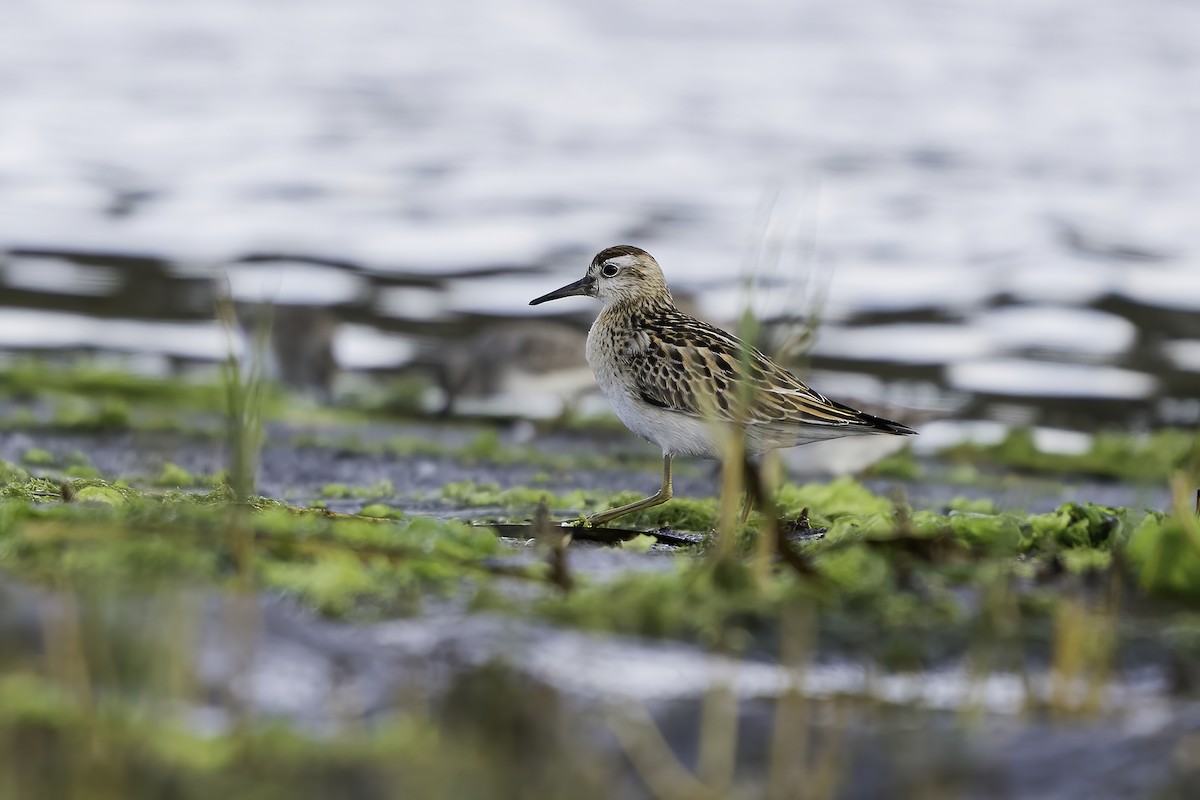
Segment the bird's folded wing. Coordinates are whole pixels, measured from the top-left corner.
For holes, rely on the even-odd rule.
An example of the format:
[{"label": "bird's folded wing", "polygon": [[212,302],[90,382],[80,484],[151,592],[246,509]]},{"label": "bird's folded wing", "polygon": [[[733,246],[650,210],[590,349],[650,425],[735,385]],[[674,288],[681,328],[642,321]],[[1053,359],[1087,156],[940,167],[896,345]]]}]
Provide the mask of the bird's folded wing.
[{"label": "bird's folded wing", "polygon": [[860,412],[832,401],[812,390],[757,350],[747,347],[727,333],[713,328],[702,342],[674,340],[652,337],[648,344],[628,357],[641,398],[651,405],[690,415],[721,421],[735,421],[740,417],[746,424],[784,424],[795,423],[835,426],[870,426]]}]

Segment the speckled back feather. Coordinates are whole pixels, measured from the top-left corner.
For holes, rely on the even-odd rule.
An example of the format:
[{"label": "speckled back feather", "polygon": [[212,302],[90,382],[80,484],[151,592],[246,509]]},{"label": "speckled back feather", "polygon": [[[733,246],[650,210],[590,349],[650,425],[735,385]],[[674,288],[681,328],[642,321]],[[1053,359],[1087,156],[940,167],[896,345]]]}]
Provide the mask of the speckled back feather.
[{"label": "speckled back feather", "polygon": [[831,400],[814,391],[762,353],[727,332],[676,310],[671,304],[657,303],[638,307],[605,309],[607,314],[628,316],[627,320],[605,320],[610,329],[630,331],[625,342],[617,342],[616,352],[634,379],[642,400],[651,405],[692,416],[731,422],[742,415],[744,424],[787,427],[799,424],[904,434],[913,432],[905,426],[867,414]]}]

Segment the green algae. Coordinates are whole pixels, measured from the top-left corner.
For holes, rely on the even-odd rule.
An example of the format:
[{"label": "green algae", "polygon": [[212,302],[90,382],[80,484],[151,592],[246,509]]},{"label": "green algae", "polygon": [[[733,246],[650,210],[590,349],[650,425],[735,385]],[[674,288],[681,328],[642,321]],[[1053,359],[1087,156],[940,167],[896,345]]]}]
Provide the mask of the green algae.
[{"label": "green algae", "polygon": [[646,553],[656,544],[657,540],[652,536],[644,534],[640,534],[630,539],[622,541],[619,545],[620,549],[638,553]]},{"label": "green algae", "polygon": [[22,454],[21,459],[22,463],[28,466],[55,466],[58,460],[49,452],[45,450],[37,448],[29,448]]},{"label": "green algae", "polygon": [[[122,484],[99,481],[56,482],[32,476],[14,465],[0,465],[9,478],[0,507],[0,565],[35,579],[154,581],[165,578],[203,583],[247,580],[263,589],[281,591],[332,617],[413,613],[424,599],[471,587],[477,592],[493,579],[487,564],[504,549],[488,530],[404,514],[401,509],[374,503],[358,517],[297,508],[258,497],[247,506],[230,505],[230,490],[148,494]],[[999,563],[1015,570],[1059,558],[1074,572],[1107,570],[1136,529],[1141,553],[1154,536],[1178,537],[1170,517],[1139,516],[1125,510],[1070,503],[1049,514],[1031,515],[996,511],[985,504],[962,502],[944,513],[910,510],[847,479],[780,488],[777,497],[785,516],[813,508],[811,522],[829,526],[823,538],[792,544],[811,567],[810,575],[795,575],[779,566],[750,580],[744,555],[714,571],[704,559],[683,558],[679,572],[663,576],[628,575],[613,583],[590,584],[585,578],[568,597],[544,597],[538,611],[555,620],[653,635],[670,632],[712,636],[734,618],[770,619],[785,601],[813,597],[844,613],[879,613],[880,624],[898,625],[921,604],[896,598],[902,574],[919,574],[932,605],[948,609],[950,593],[971,585],[980,570]],[[535,488],[462,485],[447,487],[447,497],[471,504],[523,507],[546,500],[562,507],[594,508],[625,500],[625,496],[572,493],[554,498]],[[650,524],[691,519],[699,530],[712,526],[718,510],[716,500],[678,500],[642,515],[635,521]],[[1161,575],[1139,554],[1127,563],[1145,572],[1147,587],[1176,589],[1191,573]],[[756,540],[753,523],[742,552],[750,553]]]},{"label": "green algae", "polygon": [[395,493],[395,489],[390,481],[385,480],[377,483],[365,486],[354,487],[341,483],[332,483],[324,485],[320,491],[321,496],[328,499],[373,498],[381,498],[392,497]]},{"label": "green algae", "polygon": [[895,502],[873,493],[851,478],[840,478],[828,483],[811,483],[798,486],[788,485],[781,487],[776,496],[776,502],[784,516],[793,516],[808,508],[813,515],[813,524],[819,527],[850,515],[869,516],[889,513],[894,510]]},{"label": "green algae", "polygon": [[[429,600],[465,593],[476,609],[494,608],[587,629],[696,640],[721,650],[774,655],[788,613],[815,613],[821,646],[903,670],[966,654],[973,663],[984,663],[980,653],[1037,639],[1045,648],[1092,624],[1072,619],[1085,576],[1091,584],[1128,583],[1139,597],[1191,601],[1200,596],[1200,554],[1194,522],[1183,516],[1071,503],[1038,515],[1000,511],[990,502],[956,499],[940,510],[910,509],[899,499],[877,495],[851,480],[781,487],[776,497],[781,516],[825,528],[824,537],[791,540],[799,569],[777,559],[755,562],[763,520],[757,515],[737,548],[678,558],[672,571],[595,580],[575,575],[571,592],[550,584],[543,569],[525,569],[522,578],[545,591],[511,593],[501,585],[518,571],[495,567],[512,553],[485,530],[407,515],[400,509],[374,502],[356,516],[334,514],[241,495],[221,485],[208,492],[147,492],[94,476],[33,477],[25,468],[0,462],[0,567],[58,590],[110,592],[116,586],[152,593],[191,586],[278,592],[330,617],[369,619],[416,612]],[[350,773],[424,796],[457,796],[494,790],[497,767],[489,759],[498,739],[511,738],[513,719],[505,716],[495,731],[448,731],[416,713],[374,720],[372,727],[313,739],[297,731],[238,722],[234,731],[197,736],[174,716],[152,707],[110,707],[81,699],[74,684],[17,673],[0,676],[0,760],[23,796],[79,796],[84,788],[36,783],[63,771],[39,760],[43,751],[64,752],[87,778],[118,774],[111,796],[160,796],[161,784],[139,782],[149,773],[196,796],[325,796],[343,791]],[[544,498],[556,509],[594,511],[638,498],[636,493],[571,492],[555,497],[536,487],[456,484],[443,491],[446,502],[529,513]],[[622,521],[634,526],[709,531],[715,526],[721,504],[712,499],[680,499]],[[526,463],[522,449],[503,446],[494,434],[451,448],[417,441],[393,442],[393,453],[449,455],[468,463]],[[148,483],[171,487],[203,485],[206,479],[166,468]],[[106,424],[139,424],[129,416],[145,400],[119,397]],[[364,499],[392,494],[391,486],[341,487],[327,496]],[[512,783],[535,796],[564,796],[542,788],[525,770]],[[488,683],[463,691],[474,712],[493,693]],[[31,754],[13,743],[35,739],[48,742],[21,773]],[[103,410],[96,404],[73,425],[100,424]],[[267,775],[277,794],[249,794],[244,787],[261,788]],[[568,462],[555,457],[538,462],[550,470]],[[960,467],[980,475],[972,461]]]},{"label": "green algae", "polygon": [[[919,669],[965,654],[981,663],[1004,643],[1048,650],[1095,623],[1069,615],[1082,575],[1125,581],[1149,598],[1193,598],[1200,583],[1200,549],[1193,519],[1074,502],[1042,515],[998,510],[991,502],[956,499],[940,510],[914,509],[848,479],[779,488],[775,498],[782,516],[795,519],[807,509],[810,525],[828,528],[823,535],[788,542],[803,570],[773,558],[763,566],[755,560],[764,521],[758,516],[738,548],[675,557],[674,569],[651,573],[629,572],[602,581],[575,575],[570,592],[553,585],[539,564],[516,571],[503,560],[514,554],[485,529],[402,514],[402,510],[374,503],[360,515],[338,515],[257,497],[235,504],[233,490],[149,492],[111,481],[49,481],[21,467],[1,462],[0,567],[57,589],[108,591],[210,586],[281,593],[331,618],[368,619],[415,613],[437,598],[465,596],[475,610],[493,609],[589,630],[691,640],[722,651],[774,654],[784,633],[780,622],[792,613],[813,614],[822,652],[843,652],[896,669]],[[203,774],[236,780],[242,740],[221,734],[196,747],[185,728],[169,728],[167,719],[149,728],[161,742],[120,738],[158,768],[208,787]],[[447,487],[444,498],[467,505],[528,509],[545,499],[558,508],[592,509],[623,501],[627,494],[575,492],[555,497],[538,488],[459,484]],[[67,732],[97,724],[58,683],[33,688],[0,724]],[[711,528],[720,510],[717,499],[675,500],[634,520]],[[246,730],[272,769],[306,758],[312,743],[294,732]],[[329,743],[351,765],[374,770],[369,753],[397,744],[358,734]],[[403,717],[422,732],[413,752],[444,745],[441,727]],[[507,593],[501,584],[518,576],[540,591]],[[1058,565],[1063,569],[1052,585],[1026,588]]]},{"label": "green algae", "polygon": [[0,393],[12,397],[26,399],[59,395],[105,399],[118,399],[128,402],[155,402],[180,408],[201,409],[215,409],[220,407],[222,389],[218,380],[191,380],[158,376],[143,376],[122,370],[106,368],[85,362],[58,364],[35,360],[24,360],[0,367]]},{"label": "green algae", "polygon": [[531,512],[540,503],[544,501],[555,509],[574,509],[583,508],[593,501],[588,493],[576,491],[561,495],[555,495],[537,487],[516,487],[501,489],[497,483],[491,482],[479,483],[467,481],[449,483],[444,486],[441,493],[442,499],[450,504],[466,507],[498,507],[506,509],[527,509]]},{"label": "green algae", "polygon": [[123,490],[119,487],[112,485],[105,485],[98,481],[90,485],[77,486],[73,489],[74,501],[82,503],[100,504],[117,508],[125,506],[132,498],[129,490]]},{"label": "green algae", "polygon": [[[908,481],[927,480],[934,477],[940,482],[964,485],[974,485],[999,479],[1009,481],[1019,479],[1020,474],[1038,476],[1076,476],[1143,484],[1165,481],[1176,472],[1200,467],[1200,432],[1190,429],[1164,429],[1142,434],[1108,431],[1093,435],[1086,451],[1078,453],[1049,452],[1039,449],[1033,429],[1020,428],[1009,431],[1001,441],[993,444],[963,443],[941,450],[937,460],[918,459],[910,447],[882,458],[866,470],[866,475]],[[1011,471],[997,476],[996,468]]]},{"label": "green algae", "polygon": [[168,461],[163,466],[159,474],[153,479],[152,484],[156,486],[169,487],[189,487],[197,485],[202,482],[183,467]]},{"label": "green algae", "polygon": [[[557,495],[539,487],[514,486],[502,490],[497,483],[455,482],[444,486],[441,493],[443,502],[469,508],[500,508],[520,513],[516,515],[529,514],[543,501],[556,513],[573,512],[591,513],[633,502],[646,496],[637,492],[608,492],[579,490]],[[874,494],[849,477],[830,482],[783,486],[776,495],[775,502],[784,517],[795,517],[807,509],[812,512],[813,525],[827,528],[840,518],[855,517],[855,524],[862,524],[862,518],[891,513],[894,507],[893,501]],[[669,527],[680,531],[707,532],[715,528],[720,502],[715,498],[675,498],[665,503],[621,518],[619,522],[622,527],[641,528]]]},{"label": "green algae", "polygon": [[[592,513],[642,499],[643,495],[636,492],[598,492],[579,490],[557,495],[542,488],[519,486],[502,489],[494,482],[479,483],[469,482],[451,482],[443,487],[440,498],[447,504],[469,508],[498,508],[513,512],[513,519],[528,519],[539,504],[545,502],[553,514],[560,516],[575,513]],[[619,519],[619,526],[634,528],[652,528],[667,527],[682,531],[703,532],[711,530],[716,522],[717,502],[712,499],[676,498],[664,504]]]},{"label": "green algae", "polygon": [[[650,529],[666,527],[675,530],[704,533],[713,530],[717,522],[719,504],[716,499],[675,498],[662,505],[649,508],[626,517],[622,517],[614,523],[623,527]],[[604,496],[591,496],[589,507],[597,511],[630,503],[641,499],[646,495],[636,492],[622,492]]]},{"label": "green algae", "polygon": [[916,459],[911,447],[906,446],[902,449],[888,455],[876,462],[868,468],[867,473],[873,476],[909,481],[919,480],[925,476],[925,469]]},{"label": "green algae", "polygon": [[[660,457],[653,453],[618,452],[611,454],[592,452],[553,453],[531,445],[505,444],[495,429],[484,429],[466,442],[450,442],[419,435],[399,435],[377,440],[355,436],[305,435],[296,440],[297,447],[330,449],[369,457],[388,458],[428,457],[452,460],[465,466],[490,465],[496,466],[521,465],[542,469],[542,476],[576,470],[627,469],[657,468],[661,463]],[[693,468],[683,463],[679,468],[685,471]]]},{"label": "green algae", "polygon": [[63,470],[63,476],[72,479],[95,480],[102,478],[102,473],[96,468],[91,466],[77,465],[72,465]]},{"label": "green algae", "polygon": [[[938,604],[997,564],[1013,573],[1032,574],[1054,563],[1072,574],[1127,570],[1151,593],[1186,594],[1199,579],[1191,570],[1185,529],[1172,528],[1171,519],[1085,504],[1067,504],[1048,514],[1000,513],[990,502],[956,499],[941,511],[907,509],[897,499],[876,495],[851,479],[780,487],[774,499],[782,518],[793,520],[806,514],[811,526],[825,530],[823,540],[795,544],[814,572],[807,578],[777,575],[772,580],[797,582],[795,590],[807,598],[815,575],[821,592],[853,606],[874,607],[888,620],[915,615],[920,603],[904,592],[888,601],[897,584],[916,574]],[[62,532],[84,520],[64,517],[43,560],[19,561],[32,547],[25,541],[16,549],[18,561],[44,577],[43,565],[68,557],[70,575],[99,576],[110,567],[114,574],[146,579],[160,563],[164,574],[218,582],[245,577],[229,529],[234,529],[227,491],[149,497],[118,484],[106,483],[82,461],[36,455],[37,466],[64,468],[58,477],[33,478],[19,466],[0,464],[6,482],[0,496],[46,507],[69,495],[92,514],[105,507],[115,517],[101,525],[114,539],[76,542]],[[494,554],[472,547],[462,554],[415,558],[396,541],[356,542],[351,524],[381,525],[322,515],[321,503],[307,513],[249,497],[252,558],[252,585],[288,593],[330,615],[409,613],[423,597],[469,583],[475,591],[487,584],[486,570],[472,569]],[[52,424],[87,430],[177,423],[179,410],[209,411],[229,405],[229,386],[218,381],[159,381],[79,368],[57,371],[47,380],[39,369],[25,367],[0,375],[0,393],[51,400],[56,410]],[[1016,432],[995,448],[960,447],[948,454],[966,481],[980,478],[979,465],[1008,464],[1021,469],[1121,477],[1129,471],[1158,476],[1190,460],[1195,434],[1166,432],[1147,437],[1099,436],[1089,454],[1053,457],[1036,451],[1030,432]],[[374,440],[313,438],[305,443],[384,457],[432,456],[472,464],[525,464],[542,470],[531,483],[548,483],[552,475],[569,469],[649,465],[657,457],[547,454],[531,447],[505,444],[495,430],[483,430],[463,443],[447,444],[416,436]],[[555,495],[536,485],[503,489],[494,484],[456,483],[443,487],[442,501],[465,508],[498,508],[524,519],[543,501],[559,514],[591,513],[641,498],[640,493],[579,491]],[[620,520],[622,526],[708,532],[715,528],[721,507],[718,498],[680,498]],[[751,599],[709,598],[733,617],[746,612],[737,605],[775,598],[759,609],[766,619],[792,591],[764,590],[760,574]],[[360,420],[362,411],[294,410],[269,391],[262,397],[265,413],[328,420]],[[330,499],[382,500],[395,496],[393,485],[383,482],[365,486],[326,484],[320,495]],[[168,463],[149,485],[180,488],[212,486],[224,478],[193,475]],[[926,472],[908,449],[876,466],[874,474],[913,479]],[[392,506],[372,501],[360,517],[403,521],[395,529],[426,525]],[[758,547],[756,531],[765,527],[756,513],[733,556],[745,558]],[[455,539],[445,522],[428,535]],[[579,591],[603,597],[607,589],[584,584]],[[408,543],[416,550],[430,551],[430,541]],[[664,630],[672,613],[657,612]],[[134,536],[149,536],[149,543],[131,544]],[[90,549],[86,555],[74,555],[76,546]],[[177,562],[166,556],[179,547]]]},{"label": "green algae", "polygon": [[1195,517],[1158,513],[1146,515],[1132,532],[1129,543],[1128,556],[1136,571],[1141,588],[1149,594],[1163,594],[1186,598],[1200,598],[1200,524]]},{"label": "green algae", "polygon": [[[782,488],[778,494],[789,514],[799,507],[823,508],[820,518],[830,526],[823,536],[791,543],[806,566],[803,574],[777,566],[765,575],[752,576],[742,557],[717,569],[710,558],[683,561],[676,572],[651,576],[628,575],[604,584],[587,585],[565,597],[544,597],[537,610],[559,623],[637,635],[693,638],[712,643],[729,639],[754,642],[791,603],[813,603],[820,611],[824,635],[892,663],[910,663],[947,641],[969,642],[973,630],[987,622],[963,609],[963,592],[975,593],[998,580],[1010,587],[1059,568],[1064,575],[1118,574],[1140,585],[1149,595],[1168,596],[1200,588],[1200,532],[1190,539],[1189,527],[1170,515],[1148,514],[1091,504],[1066,503],[1052,513],[1035,515],[997,511],[990,503],[958,502],[945,512],[913,511],[845,479],[827,483]],[[1037,621],[1051,618],[1059,598],[1030,589],[1014,594],[1031,626],[1029,635],[1043,636]],[[866,640],[853,631],[870,631]]]},{"label": "green algae", "polygon": [[382,503],[371,503],[359,510],[358,515],[365,517],[383,519],[402,519],[405,515],[404,510]]},{"label": "green algae", "polygon": [[[9,430],[51,430],[92,433],[132,430],[148,432],[173,432],[191,436],[212,437],[218,433],[218,416],[225,413],[228,396],[227,377],[216,372],[179,376],[146,376],[96,365],[87,361],[56,363],[33,360],[24,360],[0,367],[0,397],[6,397],[19,405],[7,413],[0,426]],[[265,414],[270,417],[282,416],[291,406],[282,388],[264,384],[261,400]]]},{"label": "green algae", "polygon": [[726,637],[731,621],[777,616],[780,601],[800,585],[789,579],[771,582],[762,587],[756,586],[745,563],[735,562],[715,565],[705,561],[681,561],[673,572],[649,574],[624,574],[608,582],[586,585],[566,595],[542,597],[533,607],[536,612],[555,622],[597,631],[615,632],[653,638],[694,638],[711,645],[719,643]]},{"label": "green algae", "polygon": [[1039,450],[1033,431],[1026,429],[1014,429],[995,445],[961,444],[943,451],[942,456],[956,463],[993,465],[1038,474],[1066,474],[1142,483],[1163,482],[1178,471],[1200,466],[1200,431],[1185,429],[1164,429],[1145,434],[1102,432],[1094,436],[1087,451],[1076,454],[1051,453]]},{"label": "green algae", "polygon": [[1023,549],[1053,546],[1065,548],[1096,547],[1110,549],[1116,543],[1128,537],[1128,520],[1131,514],[1128,510],[1087,503],[1066,503],[1051,513],[1029,516],[1023,532]]},{"label": "green algae", "polygon": [[399,510],[378,508],[370,518],[299,509],[259,497],[247,505],[232,505],[227,487],[198,495],[178,491],[153,496],[124,485],[99,480],[58,484],[9,468],[10,477],[0,494],[0,532],[0,566],[33,579],[52,582],[66,578],[92,581],[147,582],[184,579],[199,584],[249,580],[263,589],[282,591],[322,612],[342,616],[349,614],[410,613],[419,607],[422,596],[444,594],[458,588],[466,576],[486,573],[485,562],[497,554],[501,545],[491,533],[459,523],[420,518],[393,521]]},{"label": "green algae", "polygon": [[34,361],[23,361],[0,368],[0,397],[8,398],[17,405],[6,413],[0,427],[9,430],[36,430],[49,429],[88,433],[127,430],[190,432],[197,429],[185,421],[185,414],[218,411],[218,383],[138,376],[127,372],[96,367],[86,362],[59,365]]}]

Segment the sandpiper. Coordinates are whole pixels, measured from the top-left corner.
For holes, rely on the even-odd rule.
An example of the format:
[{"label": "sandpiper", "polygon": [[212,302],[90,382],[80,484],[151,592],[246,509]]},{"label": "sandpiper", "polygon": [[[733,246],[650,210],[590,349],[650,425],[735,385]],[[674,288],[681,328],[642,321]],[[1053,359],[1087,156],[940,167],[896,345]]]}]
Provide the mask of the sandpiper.
[{"label": "sandpiper", "polygon": [[727,429],[742,426],[746,449],[752,454],[845,436],[878,433],[908,435],[916,433],[910,427],[839,404],[814,391],[756,349],[727,332],[677,310],[659,264],[648,252],[634,246],[620,245],[598,252],[582,279],[530,301],[531,305],[571,296],[591,296],[604,304],[587,337],[586,357],[600,387],[623,423],[633,432],[663,448],[663,480],[659,492],[642,500],[590,516],[589,524],[596,527],[624,515],[667,502],[672,496],[671,463],[674,456],[722,457]]}]

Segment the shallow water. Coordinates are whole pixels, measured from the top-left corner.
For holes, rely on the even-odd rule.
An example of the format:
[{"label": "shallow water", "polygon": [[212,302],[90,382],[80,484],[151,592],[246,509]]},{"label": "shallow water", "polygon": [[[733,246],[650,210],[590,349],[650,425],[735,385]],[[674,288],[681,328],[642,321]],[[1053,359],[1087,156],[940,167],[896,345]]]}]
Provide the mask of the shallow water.
[{"label": "shallow water", "polygon": [[[1194,423],[1200,416],[1200,284],[1200,94],[1200,8],[1170,0],[1134,4],[1065,0],[947,4],[926,1],[665,4],[523,1],[500,8],[474,0],[402,7],[363,0],[341,4],[217,2],[170,10],[146,0],[9,4],[0,51],[0,350],[99,349],[191,360],[219,359],[228,345],[213,321],[213,278],[224,273],[239,300],[328,306],[343,325],[331,327],[334,353],[346,369],[395,370],[425,359],[471,361],[478,337],[518,316],[561,317],[581,327],[595,308],[579,299],[530,310],[527,300],[577,276],[595,250],[623,240],[657,254],[674,286],[707,317],[729,324],[747,304],[769,319],[820,310],[825,324],[812,357],[816,385],[831,394],[964,416],[1076,427]],[[523,368],[524,347],[508,347],[505,358]],[[746,297],[747,273],[760,288]]]}]

